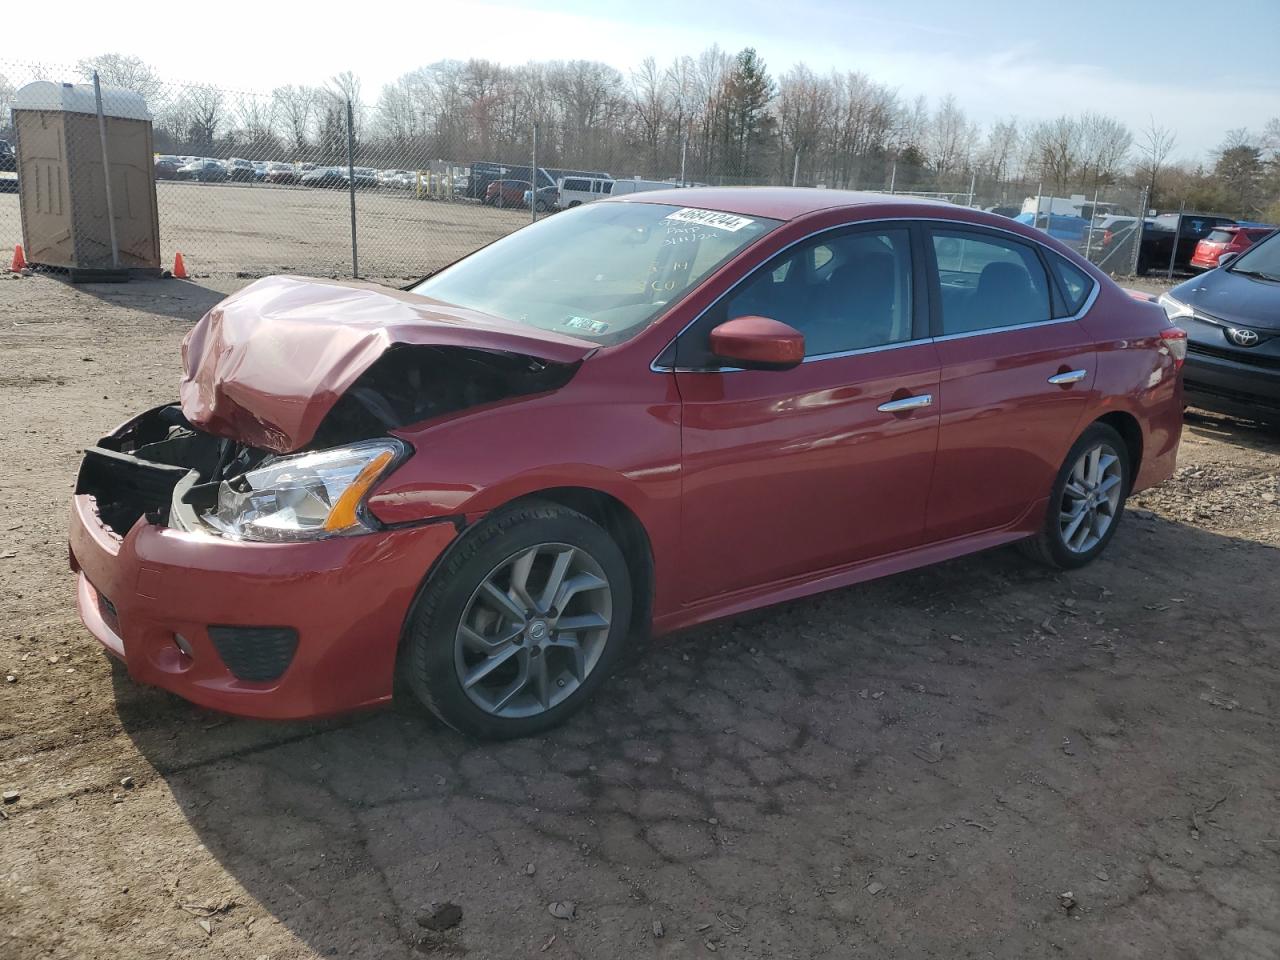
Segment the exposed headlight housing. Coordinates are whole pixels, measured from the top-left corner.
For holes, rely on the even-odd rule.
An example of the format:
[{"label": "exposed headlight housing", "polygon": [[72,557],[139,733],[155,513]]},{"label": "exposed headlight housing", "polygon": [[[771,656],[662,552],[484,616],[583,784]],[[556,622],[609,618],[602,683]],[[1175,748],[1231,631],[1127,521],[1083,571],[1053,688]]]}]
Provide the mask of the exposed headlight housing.
[{"label": "exposed headlight housing", "polygon": [[342,447],[281,458],[218,485],[216,504],[199,518],[209,527],[228,538],[253,541],[284,542],[315,540],[361,533],[378,528],[365,509],[364,501],[371,487],[405,457],[409,448],[394,437]]},{"label": "exposed headlight housing", "polygon": [[1193,317],[1194,311],[1190,306],[1174,298],[1166,292],[1159,296],[1157,302],[1164,309],[1169,320],[1176,323],[1179,319]]}]

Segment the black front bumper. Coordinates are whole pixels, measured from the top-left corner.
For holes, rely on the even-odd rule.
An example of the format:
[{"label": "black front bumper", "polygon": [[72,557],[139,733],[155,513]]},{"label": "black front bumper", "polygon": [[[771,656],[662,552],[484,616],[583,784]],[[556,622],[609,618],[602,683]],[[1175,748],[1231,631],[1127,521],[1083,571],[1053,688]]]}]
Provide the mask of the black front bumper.
[{"label": "black front bumper", "polygon": [[1280,423],[1280,337],[1253,348],[1243,349],[1191,340],[1188,345],[1188,354],[1184,368],[1184,394],[1188,404],[1233,416]]}]

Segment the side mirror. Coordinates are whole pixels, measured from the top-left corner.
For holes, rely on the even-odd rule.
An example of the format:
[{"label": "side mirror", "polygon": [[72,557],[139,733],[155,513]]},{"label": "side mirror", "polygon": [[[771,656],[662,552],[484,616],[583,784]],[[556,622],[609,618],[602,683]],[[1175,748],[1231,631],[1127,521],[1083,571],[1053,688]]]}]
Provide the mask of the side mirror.
[{"label": "side mirror", "polygon": [[1236,252],[1228,252],[1220,255],[1217,263],[1218,267],[1225,267],[1240,255]]},{"label": "side mirror", "polygon": [[796,366],[804,360],[805,350],[803,334],[788,325],[766,317],[748,315],[731,319],[715,327],[710,333],[710,349],[716,357],[734,366],[750,369],[782,370]]}]

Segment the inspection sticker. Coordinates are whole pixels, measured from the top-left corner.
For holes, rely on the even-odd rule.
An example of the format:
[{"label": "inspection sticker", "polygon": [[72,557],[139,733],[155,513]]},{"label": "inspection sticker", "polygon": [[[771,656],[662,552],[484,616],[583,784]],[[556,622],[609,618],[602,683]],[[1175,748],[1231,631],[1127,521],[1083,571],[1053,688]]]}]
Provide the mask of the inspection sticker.
[{"label": "inspection sticker", "polygon": [[663,219],[701,225],[731,232],[735,232],[753,223],[752,219],[720,212],[693,208],[684,208],[669,215]]},{"label": "inspection sticker", "polygon": [[571,316],[562,322],[564,326],[570,329],[584,331],[595,334],[604,334],[608,329],[608,324],[604,322],[590,319],[591,318],[580,316]]}]

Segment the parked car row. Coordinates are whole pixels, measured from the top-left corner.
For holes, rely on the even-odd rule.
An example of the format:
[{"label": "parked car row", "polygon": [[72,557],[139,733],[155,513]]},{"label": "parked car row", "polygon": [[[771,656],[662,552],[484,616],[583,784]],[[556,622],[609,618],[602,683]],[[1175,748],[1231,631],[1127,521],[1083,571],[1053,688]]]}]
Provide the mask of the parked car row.
[{"label": "parked car row", "polygon": [[528,208],[535,203],[538,211],[570,209],[603,198],[656,190],[669,190],[681,184],[665,181],[644,180],[639,178],[623,179],[569,176],[560,178],[555,185],[544,185],[538,189],[535,202],[530,181],[515,179],[502,179],[491,181],[486,188],[482,203],[492,206]]},{"label": "parked car row", "polygon": [[[252,160],[241,158],[220,159],[205,157],[157,155],[153,164],[156,180],[186,180],[204,182],[251,182],[344,188],[348,187],[349,173],[346,165],[321,166],[314,163]],[[381,170],[368,167],[355,167],[354,172],[356,189],[388,188],[410,190],[428,182],[426,175],[407,169]],[[465,190],[465,177],[461,183],[455,178],[448,184],[455,194]],[[3,169],[3,157],[0,155],[0,169]]]}]

